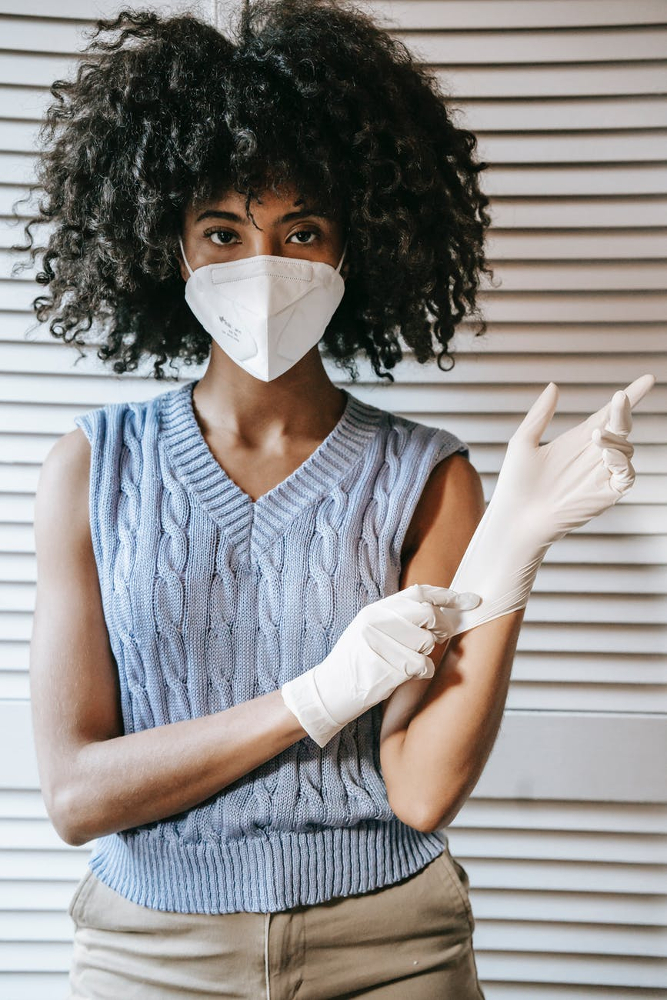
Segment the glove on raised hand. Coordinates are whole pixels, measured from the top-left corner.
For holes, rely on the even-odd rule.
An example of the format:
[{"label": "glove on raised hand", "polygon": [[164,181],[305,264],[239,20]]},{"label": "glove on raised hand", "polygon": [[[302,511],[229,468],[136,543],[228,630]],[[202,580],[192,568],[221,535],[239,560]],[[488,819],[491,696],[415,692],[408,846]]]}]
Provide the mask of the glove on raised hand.
[{"label": "glove on raised hand", "polygon": [[448,623],[453,609],[472,608],[480,601],[477,594],[459,594],[448,588],[415,584],[394,594],[365,606],[347,626],[325,659],[310,670],[286,683],[280,689],[285,703],[314,741],[322,748],[349,722],[386,698],[403,682],[413,677],[430,678],[434,673],[434,663],[428,655],[435,646],[434,629],[441,635],[448,634]]},{"label": "glove on raised hand", "polygon": [[630,461],[634,450],[628,438],[632,425],[631,410],[655,385],[655,377],[647,373],[616,393],[608,404],[579,424],[541,447],[539,441],[553,416],[558,398],[558,388],[552,381],[537,398],[509,442],[494,493],[460,563],[451,585],[453,590],[480,593],[482,602],[472,610],[450,612],[457,617],[453,633],[451,619],[443,639],[526,606],[540,565],[550,545],[616,503],[634,484],[635,472]]}]

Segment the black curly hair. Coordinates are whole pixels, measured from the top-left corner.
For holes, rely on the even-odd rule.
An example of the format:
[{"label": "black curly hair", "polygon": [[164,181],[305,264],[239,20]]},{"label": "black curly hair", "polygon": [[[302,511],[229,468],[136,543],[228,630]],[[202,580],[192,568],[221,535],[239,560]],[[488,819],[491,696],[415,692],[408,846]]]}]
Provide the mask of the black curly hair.
[{"label": "black curly hair", "polygon": [[[437,78],[417,63],[403,43],[349,0],[257,0],[244,6],[230,37],[191,13],[165,17],[152,10],[123,8],[114,19],[98,19],[74,80],[55,80],[50,89],[54,99],[40,128],[36,188],[43,191],[34,216],[25,224],[26,244],[11,249],[44,255],[36,280],[50,289],[31,303],[39,323],[49,319],[51,335],[82,347],[87,343],[76,337],[98,324],[104,338],[97,355],[118,373],[136,369],[143,355],[154,357],[154,378],[166,378],[161,365],[180,357],[187,364],[201,364],[209,354],[211,338],[187,306],[178,260],[178,240],[185,206],[197,206],[233,188],[249,202],[263,191],[287,184],[336,214],[348,236],[346,292],[321,341],[324,351],[356,381],[355,355],[364,350],[377,376],[395,380],[389,371],[403,358],[399,334],[421,363],[446,357],[455,365],[446,347],[466,312],[480,319],[479,335],[487,331],[476,304],[480,271],[492,275],[483,251],[489,199],[480,191],[477,174],[489,165],[476,159],[477,136],[453,124]],[[47,246],[34,246],[31,228],[41,223],[51,226]]]}]

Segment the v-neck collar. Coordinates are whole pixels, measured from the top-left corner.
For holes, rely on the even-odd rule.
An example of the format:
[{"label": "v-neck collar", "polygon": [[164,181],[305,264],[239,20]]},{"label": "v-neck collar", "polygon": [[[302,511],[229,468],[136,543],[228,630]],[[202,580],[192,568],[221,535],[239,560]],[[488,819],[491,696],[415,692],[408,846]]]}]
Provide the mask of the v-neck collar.
[{"label": "v-neck collar", "polygon": [[327,494],[359,460],[375,436],[385,413],[382,409],[363,402],[343,388],[346,398],[344,411],[333,429],[314,451],[286,478],[254,501],[225,471],[209,449],[194,413],[192,395],[198,379],[158,396],[160,431],[179,477],[185,486],[196,494],[201,504],[232,540],[240,557],[251,558],[264,549],[274,537],[280,535],[299,512]]}]

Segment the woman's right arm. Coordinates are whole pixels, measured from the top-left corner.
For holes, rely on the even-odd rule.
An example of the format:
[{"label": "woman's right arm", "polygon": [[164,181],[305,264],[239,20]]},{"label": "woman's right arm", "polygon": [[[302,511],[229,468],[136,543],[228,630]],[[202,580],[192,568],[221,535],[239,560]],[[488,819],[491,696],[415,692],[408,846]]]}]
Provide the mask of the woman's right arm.
[{"label": "woman's right arm", "polygon": [[168,817],[194,807],[308,735],[276,690],[220,712],[124,735],[116,663],[109,643],[91,537],[88,508],[90,445],[79,427],[58,440],[42,465],[36,494],[34,518],[37,565],[37,588],[30,651],[30,686],[34,737],[42,794],[51,823],[64,841],[77,847],[101,836]]}]

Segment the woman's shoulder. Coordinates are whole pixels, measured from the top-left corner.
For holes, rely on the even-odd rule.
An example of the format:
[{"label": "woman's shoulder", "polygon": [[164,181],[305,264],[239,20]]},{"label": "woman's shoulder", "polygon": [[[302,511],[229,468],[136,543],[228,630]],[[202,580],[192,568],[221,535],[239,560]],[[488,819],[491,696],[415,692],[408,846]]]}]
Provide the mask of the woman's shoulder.
[{"label": "woman's shoulder", "polygon": [[99,442],[116,433],[120,433],[124,438],[128,436],[141,436],[147,423],[157,418],[161,402],[162,393],[142,400],[134,399],[110,402],[94,407],[74,417],[75,426],[81,429],[92,445],[94,441]]},{"label": "woman's shoulder", "polygon": [[464,457],[469,458],[469,446],[456,433],[445,427],[432,425],[423,421],[374,404],[364,403],[377,411],[381,418],[380,423],[386,437],[395,451],[402,454],[408,450],[422,455],[427,452],[432,455],[436,463],[456,452],[462,453]]}]

